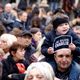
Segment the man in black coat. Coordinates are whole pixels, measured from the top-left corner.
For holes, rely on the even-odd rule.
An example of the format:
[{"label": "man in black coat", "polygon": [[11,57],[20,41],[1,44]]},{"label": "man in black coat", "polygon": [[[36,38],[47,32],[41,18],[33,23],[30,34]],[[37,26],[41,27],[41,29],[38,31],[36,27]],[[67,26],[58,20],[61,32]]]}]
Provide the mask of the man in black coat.
[{"label": "man in black coat", "polygon": [[32,43],[32,35],[30,31],[23,31],[20,36],[19,39],[20,37],[19,41],[20,39],[20,43],[24,44],[26,46],[25,51],[26,49],[25,54],[24,56],[28,64],[28,65],[32,62],[31,59],[32,54],[36,51],[34,47],[33,47],[31,43]]}]

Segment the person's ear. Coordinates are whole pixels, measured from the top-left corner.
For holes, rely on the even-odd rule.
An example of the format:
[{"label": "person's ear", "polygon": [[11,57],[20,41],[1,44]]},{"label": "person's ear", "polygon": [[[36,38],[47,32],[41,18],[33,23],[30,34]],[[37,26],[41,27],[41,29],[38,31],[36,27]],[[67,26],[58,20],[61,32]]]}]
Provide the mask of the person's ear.
[{"label": "person's ear", "polygon": [[54,60],[56,58],[56,54],[54,54]]},{"label": "person's ear", "polygon": [[13,56],[15,56],[15,51],[12,51],[10,54]]}]

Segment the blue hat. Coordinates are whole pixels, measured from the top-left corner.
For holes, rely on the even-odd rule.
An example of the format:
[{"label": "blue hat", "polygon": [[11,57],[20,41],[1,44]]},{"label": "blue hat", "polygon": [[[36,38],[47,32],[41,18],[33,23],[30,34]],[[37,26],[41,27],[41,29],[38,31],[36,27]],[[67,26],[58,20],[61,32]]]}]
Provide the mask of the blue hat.
[{"label": "blue hat", "polygon": [[53,45],[54,51],[55,51],[62,48],[68,48],[70,43],[72,43],[72,37],[69,35],[61,35],[63,36],[56,37],[54,40]]}]

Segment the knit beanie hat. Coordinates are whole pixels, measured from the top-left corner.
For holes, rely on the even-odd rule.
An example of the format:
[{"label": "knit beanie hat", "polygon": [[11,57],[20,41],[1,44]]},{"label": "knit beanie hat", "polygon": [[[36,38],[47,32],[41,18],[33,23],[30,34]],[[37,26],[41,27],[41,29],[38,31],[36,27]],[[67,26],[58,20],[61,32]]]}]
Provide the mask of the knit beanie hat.
[{"label": "knit beanie hat", "polygon": [[57,18],[53,19],[52,23],[53,25],[54,30],[55,29],[61,24],[65,23],[69,23],[69,17],[67,15],[61,14],[63,15],[59,15],[55,17]]}]

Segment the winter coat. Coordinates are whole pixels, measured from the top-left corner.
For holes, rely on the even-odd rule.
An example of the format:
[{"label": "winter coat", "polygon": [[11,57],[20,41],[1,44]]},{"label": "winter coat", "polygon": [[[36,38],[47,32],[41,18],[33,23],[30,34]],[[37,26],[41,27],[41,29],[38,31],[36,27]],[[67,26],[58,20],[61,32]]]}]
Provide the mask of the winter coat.
[{"label": "winter coat", "polygon": [[[7,59],[3,59],[2,62],[3,66],[2,79],[3,80],[17,80],[15,79],[10,79],[8,76],[8,75],[13,74],[22,74],[21,71],[20,69],[25,70],[27,69],[28,65],[26,61],[25,60],[21,60],[17,62],[14,61],[11,55],[9,55]],[[20,78],[22,77],[21,76],[23,75],[21,75],[19,79],[20,80],[24,80]],[[20,67],[20,65],[21,65],[21,66]]]},{"label": "winter coat", "polygon": [[[51,63],[51,65],[52,65],[53,69],[54,69],[55,75],[56,77],[58,77],[59,79],[61,79],[61,80],[64,79],[64,80],[80,80],[80,65],[78,64],[75,61],[72,61],[71,65],[70,65],[70,67],[67,69],[67,71],[63,73],[63,75],[62,74],[61,72],[57,72],[57,65],[53,66],[54,65],[54,63]],[[61,76],[63,77],[61,78]],[[63,75],[64,75],[64,76]],[[65,78],[65,79],[64,79]]]},{"label": "winter coat", "polygon": [[[41,51],[44,56],[46,56],[46,60],[48,61],[53,60],[53,54],[48,54],[47,49],[48,51],[48,48],[53,46],[53,42],[55,38],[59,36],[59,35],[56,34],[56,31],[53,30],[46,35],[46,39],[45,39],[43,44],[41,48]],[[80,39],[71,29],[64,35],[68,35],[72,36],[73,43],[76,45],[76,50],[72,52],[74,57],[73,57],[75,61],[79,62],[80,59],[78,58],[80,55]]]}]

